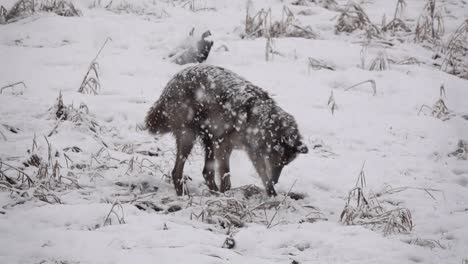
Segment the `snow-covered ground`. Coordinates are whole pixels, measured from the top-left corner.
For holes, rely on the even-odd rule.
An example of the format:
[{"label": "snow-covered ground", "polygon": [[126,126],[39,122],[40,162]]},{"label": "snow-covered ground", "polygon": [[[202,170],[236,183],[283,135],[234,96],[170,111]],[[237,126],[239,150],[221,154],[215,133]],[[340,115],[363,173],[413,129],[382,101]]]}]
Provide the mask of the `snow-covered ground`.
[{"label": "snow-covered ground", "polygon": [[[274,38],[274,50],[282,54],[265,61],[265,38],[242,39],[238,36],[244,29],[246,2],[225,0],[195,0],[195,7],[203,9],[193,13],[184,1],[143,0],[114,2],[122,4],[126,12],[90,6],[99,1],[83,0],[74,2],[83,14],[79,17],[64,17],[49,13],[37,13],[18,21],[0,26],[0,87],[23,80],[27,88],[20,85],[4,89],[0,97],[0,171],[17,182],[18,173],[7,167],[24,168],[25,173],[45,187],[22,187],[29,195],[0,188],[0,263],[361,263],[464,263],[468,261],[468,165],[466,154],[448,155],[458,149],[458,140],[468,140],[468,81],[443,72],[430,65],[434,52],[413,40],[410,32],[403,42],[393,39],[393,46],[370,44],[365,51],[365,69],[360,68],[364,40],[361,33],[335,34],[334,29],[339,13],[312,3],[308,6],[292,6],[290,1],[271,0],[254,1],[253,9],[272,8],[273,19],[280,20],[283,4],[289,7],[303,26],[310,25],[319,35],[316,39]],[[252,221],[243,218],[244,227],[223,228],[215,216],[208,222],[206,215],[213,199],[228,203],[239,200],[207,195],[202,175],[203,152],[199,145],[192,153],[184,171],[192,180],[187,183],[192,197],[176,197],[172,184],[166,181],[174,162],[174,140],[169,136],[155,137],[139,129],[148,110],[172,76],[185,67],[173,63],[166,57],[188,34],[193,26],[197,35],[207,30],[211,31],[214,45],[206,63],[226,67],[267,90],[280,106],[295,117],[310,150],[308,154],[300,156],[284,170],[277,186],[279,197],[269,198],[262,193],[247,201]],[[344,224],[339,220],[350,190],[354,187],[364,162],[365,195],[380,194],[379,201],[385,209],[407,208],[411,212],[413,227],[411,231],[387,234],[377,227]],[[234,153],[231,162],[233,188],[252,184],[263,186],[246,155],[240,151]],[[444,42],[468,16],[468,4],[462,0],[447,0],[440,3],[445,22]],[[91,62],[107,38],[110,38],[97,60],[101,88],[97,95],[79,93],[78,89]],[[384,13],[389,21],[397,1],[372,0],[360,2],[372,21],[379,25]],[[397,62],[412,57],[424,63],[405,65],[391,63],[388,71],[368,71],[371,61],[384,49],[389,59]],[[440,85],[446,90],[443,99],[450,112],[447,118],[435,118],[426,107],[418,114],[422,105],[432,106],[441,96]],[[404,16],[412,31],[426,1],[408,1]],[[54,176],[52,167],[46,168],[48,175],[40,174],[37,167],[23,165],[33,155],[61,168]],[[58,123],[55,116],[57,100],[60,92],[66,107],[73,105],[67,120]],[[336,71],[307,69],[308,56],[336,65]],[[377,84],[375,97],[369,83],[347,90],[351,85],[371,79]],[[306,195],[301,201],[283,197],[291,187],[293,192]],[[142,201],[158,206],[157,210],[140,210],[136,206]],[[236,241],[233,249],[221,247],[229,235]],[[282,205],[277,209],[258,210],[254,207],[261,204]],[[337,107],[333,115],[327,103],[332,95]],[[16,1],[0,0],[0,4],[9,9]],[[311,10],[308,16],[296,14],[305,9]]]}]

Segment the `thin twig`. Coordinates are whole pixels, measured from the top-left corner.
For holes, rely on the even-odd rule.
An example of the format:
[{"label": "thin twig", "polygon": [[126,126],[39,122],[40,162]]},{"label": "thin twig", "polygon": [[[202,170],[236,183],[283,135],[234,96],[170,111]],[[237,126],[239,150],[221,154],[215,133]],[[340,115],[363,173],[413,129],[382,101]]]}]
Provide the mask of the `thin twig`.
[{"label": "thin twig", "polygon": [[279,209],[289,195],[292,189],[296,183],[297,182],[297,178],[293,183],[285,196],[278,206],[276,207],[274,215],[272,217],[269,222],[267,226],[267,229],[269,229],[279,210]]}]

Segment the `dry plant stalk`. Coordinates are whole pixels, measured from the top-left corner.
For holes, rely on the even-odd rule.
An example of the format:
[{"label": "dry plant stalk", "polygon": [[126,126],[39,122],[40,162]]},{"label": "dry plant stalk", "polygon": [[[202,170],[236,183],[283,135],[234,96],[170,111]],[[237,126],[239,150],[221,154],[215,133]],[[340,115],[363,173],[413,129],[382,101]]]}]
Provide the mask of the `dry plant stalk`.
[{"label": "dry plant stalk", "polygon": [[370,67],[369,68],[370,71],[383,71],[388,70],[390,69],[389,62],[387,55],[385,51],[380,51],[377,56],[371,63]]},{"label": "dry plant stalk", "polygon": [[444,121],[450,119],[451,112],[446,105],[445,102],[442,97],[445,97],[445,89],[443,85],[441,85],[440,90],[440,98],[436,101],[432,107],[429,106],[424,104],[420,108],[418,112],[419,116],[423,109],[429,109],[431,112],[431,116],[435,117]]},{"label": "dry plant stalk", "polygon": [[321,69],[325,69],[333,71],[335,71],[335,66],[331,65],[331,64],[326,62],[322,60],[317,59],[310,57],[308,59],[308,68],[310,72],[310,69],[317,70]]},{"label": "dry plant stalk", "polygon": [[407,5],[405,0],[397,0],[397,2],[395,10],[393,19],[387,24],[388,23],[383,23],[382,26],[382,31],[385,32],[392,31],[390,32],[394,33],[398,31],[411,32],[411,31],[408,26],[404,23],[403,18],[403,14],[405,10]]},{"label": "dry plant stalk", "polygon": [[373,96],[375,96],[377,92],[376,89],[376,84],[375,80],[369,79],[371,80],[367,80],[356,84],[349,87],[344,90],[347,91],[351,89],[366,83],[370,83],[373,90]]},{"label": "dry plant stalk", "polygon": [[285,6],[283,7],[281,20],[279,21],[272,22],[271,13],[271,8],[266,11],[262,9],[256,13],[253,17],[250,14],[250,10],[252,5],[252,1],[248,1],[246,14],[245,29],[245,36],[250,38],[263,37],[267,38],[290,37],[312,38],[316,38],[317,35],[310,26],[303,27],[298,24],[291,10]]},{"label": "dry plant stalk", "polygon": [[125,224],[124,211],[122,204],[118,201],[115,201],[112,205],[112,206],[109,212],[104,220],[103,225],[104,226],[108,225],[112,225],[112,216],[116,216],[115,217],[118,222],[118,224]]},{"label": "dry plant stalk", "polygon": [[10,88],[14,88],[15,86],[22,85],[24,89],[27,89],[27,87],[23,81],[21,81],[19,82],[14,83],[1,87],[0,90],[0,94],[2,94],[4,90]]},{"label": "dry plant stalk", "polygon": [[426,4],[417,22],[415,33],[415,41],[420,42],[427,41],[433,43],[438,42],[444,33],[444,24],[443,17],[438,7],[436,7],[436,0],[427,0]]},{"label": "dry plant stalk", "polygon": [[335,110],[337,109],[337,105],[334,98],[333,90],[332,90],[329,98],[328,101],[327,105],[329,106],[332,114],[333,115]]},{"label": "dry plant stalk", "polygon": [[440,69],[451,74],[453,74],[465,79],[468,79],[468,19],[466,19],[457,29],[450,38],[448,44],[446,48],[446,52],[444,60],[441,65]]},{"label": "dry plant stalk", "polygon": [[109,40],[113,40],[109,37],[107,37],[94,59],[91,62],[80,86],[78,90],[78,92],[83,93],[87,93],[97,95],[101,88],[101,83],[100,85],[98,70],[99,64],[97,63],[97,59],[103,49]]}]

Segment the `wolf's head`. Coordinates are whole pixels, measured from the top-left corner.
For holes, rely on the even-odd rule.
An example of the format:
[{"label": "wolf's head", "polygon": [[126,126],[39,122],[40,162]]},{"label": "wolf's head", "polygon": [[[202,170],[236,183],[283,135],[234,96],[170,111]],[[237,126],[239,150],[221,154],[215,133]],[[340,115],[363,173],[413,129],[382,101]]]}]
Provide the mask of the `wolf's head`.
[{"label": "wolf's head", "polygon": [[275,135],[269,156],[267,160],[267,166],[269,166],[270,178],[275,184],[278,182],[282,169],[296,158],[298,154],[304,154],[308,153],[308,147],[303,143],[303,139],[298,130],[297,125],[293,117],[285,113],[275,125],[277,126],[274,130],[273,134]]}]

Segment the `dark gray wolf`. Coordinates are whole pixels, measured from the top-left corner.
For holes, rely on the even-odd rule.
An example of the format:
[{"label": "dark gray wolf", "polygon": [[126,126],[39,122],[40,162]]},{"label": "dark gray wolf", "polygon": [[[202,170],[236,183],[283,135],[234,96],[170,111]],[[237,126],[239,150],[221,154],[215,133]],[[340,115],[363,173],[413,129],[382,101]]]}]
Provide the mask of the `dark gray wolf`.
[{"label": "dark gray wolf", "polygon": [[[202,173],[207,185],[210,190],[223,192],[231,189],[229,160],[232,150],[236,148],[245,149],[253,163],[264,185],[268,195],[276,195],[274,184],[278,182],[283,167],[291,162],[300,153],[307,153],[308,149],[303,143],[294,118],[279,107],[271,97],[263,90],[236,74],[221,67],[206,65],[195,65],[187,68],[179,72],[172,78],[164,89],[161,96],[150,109],[145,120],[146,126],[151,133],[171,133],[176,137],[177,155],[175,164],[172,174],[173,182],[178,195],[183,195],[183,185],[182,180],[184,164],[197,138],[199,138],[205,150],[205,165]],[[215,182],[215,162],[221,179],[219,190]]]}]

